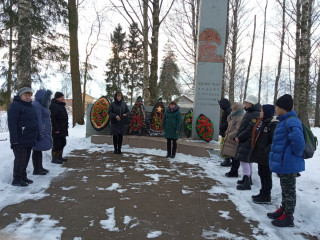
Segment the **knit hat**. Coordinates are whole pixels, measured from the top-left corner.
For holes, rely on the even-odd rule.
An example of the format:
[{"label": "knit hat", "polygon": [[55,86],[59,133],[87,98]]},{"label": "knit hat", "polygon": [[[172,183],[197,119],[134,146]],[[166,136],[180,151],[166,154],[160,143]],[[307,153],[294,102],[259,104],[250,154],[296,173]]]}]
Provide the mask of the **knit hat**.
[{"label": "knit hat", "polygon": [[268,104],[266,104],[262,106],[263,112],[263,120],[268,119],[272,117],[273,117],[274,113],[275,113],[275,109],[274,105]]},{"label": "knit hat", "polygon": [[33,94],[32,89],[28,87],[22,87],[22,88],[18,90],[17,94],[20,98],[23,94],[27,93],[31,93],[31,96]]},{"label": "knit hat", "polygon": [[56,92],[54,96],[55,99],[57,99],[65,95],[61,92]]},{"label": "knit hat", "polygon": [[284,95],[277,99],[277,100],[275,105],[279,107],[284,109],[289,112],[293,109],[293,100],[291,95],[287,94]]},{"label": "knit hat", "polygon": [[250,103],[254,105],[258,103],[258,100],[256,96],[250,95],[243,101],[246,102]]}]

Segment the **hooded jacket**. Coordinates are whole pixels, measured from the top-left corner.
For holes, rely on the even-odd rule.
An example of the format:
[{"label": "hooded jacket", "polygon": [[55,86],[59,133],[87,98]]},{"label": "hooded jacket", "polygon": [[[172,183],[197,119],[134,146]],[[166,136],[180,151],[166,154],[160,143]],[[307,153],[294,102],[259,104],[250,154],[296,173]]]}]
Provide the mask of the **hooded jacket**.
[{"label": "hooded jacket", "polygon": [[48,90],[41,89],[36,92],[35,97],[35,101],[32,103],[35,108],[37,112],[38,124],[38,130],[40,135],[36,143],[33,147],[33,149],[39,151],[43,151],[50,150],[52,147],[52,139],[51,135],[52,131],[50,113],[49,107],[51,95],[52,95],[52,91]]},{"label": "hooded jacket", "polygon": [[36,142],[38,135],[38,122],[37,115],[36,111],[31,102],[27,102],[22,100],[19,96],[15,96],[8,110],[8,126],[10,135],[10,139],[11,147],[15,146],[23,148],[24,147],[32,147]]},{"label": "hooded jacket", "polygon": [[[269,165],[271,171],[279,174],[287,174],[300,172],[305,170],[305,162],[302,157],[305,146],[305,142],[303,132],[302,124],[295,111],[291,111],[283,115],[278,117],[279,122],[275,130],[271,147],[269,158]],[[295,117],[288,118],[293,115]]]},{"label": "hooded jacket", "polygon": [[181,116],[180,107],[176,105],[173,109],[170,109],[170,107],[166,108],[166,109],[163,120],[162,127],[162,128],[165,132],[164,136],[168,139],[176,139],[176,141],[179,137],[179,134],[181,126]]},{"label": "hooded jacket", "polygon": [[[52,136],[60,137],[64,137],[68,136],[68,115],[65,107],[67,103],[63,102],[58,102],[54,97],[51,101],[50,107],[49,107],[51,114],[52,132]],[[59,131],[59,133],[55,133],[58,131]]]},{"label": "hooded jacket", "polygon": [[[130,112],[127,105],[123,100],[123,97],[119,102],[117,99],[117,94],[121,92],[116,92],[114,96],[114,100],[110,105],[109,110],[108,108],[108,113],[110,117],[111,123],[111,133],[114,135],[119,135],[119,134],[123,135],[126,133],[128,124],[129,124],[129,116]],[[116,120],[116,116],[120,116],[120,121]],[[124,114],[128,115],[125,117],[122,115]]]},{"label": "hooded jacket", "polygon": [[228,123],[227,118],[230,114],[231,112],[230,104],[229,100],[224,98],[218,101],[219,104],[221,109],[223,110],[220,123],[219,126],[219,135],[223,137],[225,137],[225,133],[228,127]]}]

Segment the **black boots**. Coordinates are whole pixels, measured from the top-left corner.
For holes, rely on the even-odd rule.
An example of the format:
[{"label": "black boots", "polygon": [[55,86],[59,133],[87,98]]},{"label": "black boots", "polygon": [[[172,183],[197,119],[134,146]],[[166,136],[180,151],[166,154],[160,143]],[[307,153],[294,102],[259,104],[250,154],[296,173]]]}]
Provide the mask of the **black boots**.
[{"label": "black boots", "polygon": [[230,171],[226,173],[225,176],[228,177],[238,177],[238,172]]},{"label": "black boots", "polygon": [[58,164],[62,164],[64,162],[59,159],[59,155],[58,151],[52,151],[52,163]]},{"label": "black boots", "polygon": [[120,154],[122,153],[121,150],[122,145],[123,137],[122,135],[113,135],[114,152],[114,154]]},{"label": "black boots", "polygon": [[21,179],[13,179],[12,184],[13,186],[26,187],[29,185],[29,184]]},{"label": "black boots", "polygon": [[223,162],[221,162],[220,166],[226,167],[230,167],[231,166],[231,162],[230,158],[225,158]]},{"label": "black boots", "polygon": [[[177,143],[176,141],[178,140],[172,139],[167,139],[167,153],[166,158],[175,158],[177,147]],[[173,142],[172,145],[172,149],[171,146],[171,142]]]},{"label": "black boots", "polygon": [[32,157],[33,166],[34,168],[33,175],[46,175],[49,171],[43,168],[42,163],[42,151],[39,151],[33,150]]},{"label": "black boots", "polygon": [[65,158],[62,157],[63,153],[63,149],[62,149],[58,151],[58,159],[63,162],[65,162],[69,159]]},{"label": "black boots", "polygon": [[237,190],[251,190],[251,188],[250,177],[246,175],[242,178],[244,178],[244,183],[242,184],[237,185]]},{"label": "black boots", "polygon": [[[243,180],[239,180],[238,179],[237,184],[244,184],[245,180],[244,176],[242,179]],[[250,175],[250,184],[253,185],[252,181],[252,177]]]}]

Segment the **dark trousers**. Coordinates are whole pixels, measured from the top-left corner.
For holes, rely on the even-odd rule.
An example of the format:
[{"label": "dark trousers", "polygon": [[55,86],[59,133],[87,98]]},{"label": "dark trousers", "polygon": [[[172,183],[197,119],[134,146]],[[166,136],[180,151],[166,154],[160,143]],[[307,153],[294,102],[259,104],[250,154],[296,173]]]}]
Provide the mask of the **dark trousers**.
[{"label": "dark trousers", "polygon": [[53,141],[53,145],[52,152],[56,152],[60,150],[64,150],[63,149],[66,145],[66,137],[64,136],[55,136],[53,135],[52,137]]},{"label": "dark trousers", "polygon": [[123,139],[123,135],[119,134],[120,135],[113,135],[113,139],[114,149],[115,152],[120,152],[121,154],[121,148]]},{"label": "dark trousers", "polygon": [[295,209],[296,203],[296,173],[291,173],[293,174],[278,174],[279,178],[280,178],[280,182],[282,193],[282,206],[284,209],[285,213],[289,214],[293,214]]},{"label": "dark trousers", "polygon": [[33,150],[32,153],[32,160],[34,168],[34,172],[39,172],[42,168],[42,151]]},{"label": "dark trousers", "polygon": [[[175,156],[177,147],[177,140],[175,139],[168,138],[167,141],[167,153],[170,157],[171,155]],[[172,148],[171,146],[172,144]]]},{"label": "dark trousers", "polygon": [[25,148],[14,147],[13,150],[15,158],[14,160],[14,164],[13,175],[14,179],[19,180],[25,179],[27,176],[26,169],[29,162],[30,157],[31,153],[31,147]]},{"label": "dark trousers", "polygon": [[258,174],[260,178],[261,184],[261,193],[265,196],[270,196],[272,187],[272,174],[270,170],[269,166],[264,165],[260,164],[258,164]]},{"label": "dark trousers", "polygon": [[240,166],[240,161],[233,157],[231,157],[232,162],[231,163],[231,172],[237,172],[238,174],[238,170]]}]

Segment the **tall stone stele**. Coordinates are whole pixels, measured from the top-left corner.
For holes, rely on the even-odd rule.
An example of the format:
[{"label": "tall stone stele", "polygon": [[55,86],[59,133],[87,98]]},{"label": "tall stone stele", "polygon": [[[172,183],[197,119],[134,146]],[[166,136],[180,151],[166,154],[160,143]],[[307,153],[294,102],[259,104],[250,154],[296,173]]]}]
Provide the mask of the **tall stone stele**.
[{"label": "tall stone stele", "polygon": [[192,139],[199,139],[196,130],[196,121],[200,114],[206,115],[214,124],[214,132],[213,139],[218,141],[219,133],[220,109],[218,102],[221,98],[221,91],[223,71],[223,67],[225,43],[226,32],[227,12],[227,7],[228,1],[220,0],[201,0],[200,7],[199,23],[196,71],[196,79],[194,103],[193,109],[194,113],[193,118]]}]

